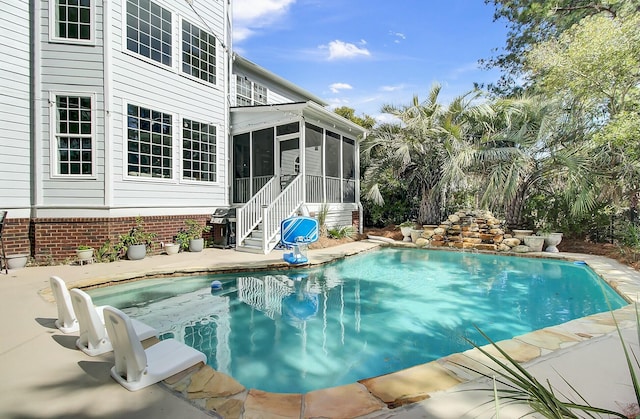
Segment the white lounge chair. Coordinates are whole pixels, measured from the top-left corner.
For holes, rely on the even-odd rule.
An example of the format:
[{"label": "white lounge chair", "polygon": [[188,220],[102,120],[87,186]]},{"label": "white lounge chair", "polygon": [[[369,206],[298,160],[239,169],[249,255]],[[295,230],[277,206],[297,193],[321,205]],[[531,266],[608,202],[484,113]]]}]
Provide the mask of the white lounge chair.
[{"label": "white lounge chair", "polygon": [[75,313],[72,306],[69,292],[64,281],[57,276],[50,276],[50,286],[57,304],[58,318],[55,322],[56,327],[63,333],[68,334],[78,332],[79,328]]},{"label": "white lounge chair", "polygon": [[[78,348],[88,355],[93,356],[99,355],[113,350],[112,344],[107,334],[104,322],[103,307],[97,310],[93,303],[91,297],[85,292],[79,289],[72,289],[70,292],[72,306],[76,314],[80,334],[76,344]],[[154,328],[132,318],[134,330],[138,338],[142,340],[157,336],[157,332]]]},{"label": "white lounge chair", "polygon": [[119,383],[130,391],[136,391],[165,379],[175,374],[201,362],[206,364],[206,355],[174,339],[163,340],[145,350],[136,335],[130,318],[118,309],[111,307],[105,307],[104,312],[106,329],[113,345],[114,351],[115,364],[111,371],[111,376]]}]

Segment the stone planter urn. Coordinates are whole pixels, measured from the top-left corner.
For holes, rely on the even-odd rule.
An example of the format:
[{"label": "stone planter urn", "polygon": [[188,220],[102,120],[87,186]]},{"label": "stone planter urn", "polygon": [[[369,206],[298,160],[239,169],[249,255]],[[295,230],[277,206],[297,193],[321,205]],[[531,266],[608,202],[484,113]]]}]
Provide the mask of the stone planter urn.
[{"label": "stone planter urn", "polygon": [[411,240],[411,232],[413,229],[413,227],[409,226],[400,226],[401,232],[404,237],[403,241],[410,242]]},{"label": "stone planter urn", "polygon": [[164,249],[167,255],[173,255],[179,252],[180,248],[180,244],[172,243],[167,243],[164,245]]},{"label": "stone planter urn", "polygon": [[533,234],[533,230],[512,230],[514,237],[519,239],[522,242],[524,239],[524,237],[530,236]]},{"label": "stone planter urn", "polygon": [[146,255],[146,245],[144,244],[138,244],[134,245],[130,245],[127,249],[127,258],[130,260],[139,260],[143,259]]},{"label": "stone planter urn", "polygon": [[203,250],[204,246],[204,238],[198,238],[196,239],[190,239],[189,242],[189,251],[192,252],[200,252]]},{"label": "stone planter urn", "polygon": [[530,248],[532,252],[541,252],[545,243],[545,237],[535,236],[531,235],[533,236],[525,236],[524,239],[524,244]]},{"label": "stone planter urn", "polygon": [[27,254],[18,254],[14,255],[7,255],[6,258],[6,262],[8,269],[18,269],[23,268],[27,265],[29,255]]},{"label": "stone planter urn", "polygon": [[89,248],[91,249],[76,249],[76,253],[78,260],[82,262],[92,260],[93,256],[94,248]]},{"label": "stone planter urn", "polygon": [[555,253],[559,252],[557,245],[561,242],[562,238],[562,233],[550,233],[544,236],[543,235],[546,248],[545,246],[545,251]]},{"label": "stone planter urn", "polygon": [[419,238],[421,238],[424,231],[425,230],[419,229],[421,230],[415,229],[414,229],[410,231],[411,242],[416,243]]}]

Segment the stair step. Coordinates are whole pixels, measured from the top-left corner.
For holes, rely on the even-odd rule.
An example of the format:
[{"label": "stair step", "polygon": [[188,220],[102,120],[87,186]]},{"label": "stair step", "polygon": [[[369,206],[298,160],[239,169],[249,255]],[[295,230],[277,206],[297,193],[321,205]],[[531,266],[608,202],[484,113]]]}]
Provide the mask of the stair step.
[{"label": "stair step", "polygon": [[248,253],[262,254],[264,253],[261,247],[249,246],[243,245],[245,246],[240,246],[236,247],[236,251],[238,251]]},{"label": "stair step", "polygon": [[246,237],[244,241],[243,245],[251,247],[255,247],[262,248],[262,238],[260,238]]}]

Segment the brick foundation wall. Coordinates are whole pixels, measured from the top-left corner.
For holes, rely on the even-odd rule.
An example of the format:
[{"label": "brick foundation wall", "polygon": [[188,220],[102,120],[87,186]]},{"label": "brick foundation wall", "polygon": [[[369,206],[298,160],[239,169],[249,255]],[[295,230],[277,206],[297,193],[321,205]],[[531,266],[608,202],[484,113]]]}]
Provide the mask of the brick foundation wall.
[{"label": "brick foundation wall", "polygon": [[2,238],[7,256],[19,254],[31,254],[31,238],[30,221],[27,217],[23,219],[6,219],[2,232]]},{"label": "brick foundation wall", "polygon": [[[62,262],[70,258],[75,258],[75,251],[78,245],[87,245],[96,249],[109,240],[117,242],[119,235],[126,233],[136,225],[136,217],[125,217],[121,218],[74,218],[60,219],[56,218],[24,219],[7,219],[3,236],[4,244],[8,255],[22,253],[30,254],[38,263],[49,263]],[[161,252],[160,242],[172,242],[174,237],[179,230],[186,227],[185,220],[194,219],[203,225],[209,225],[211,214],[198,214],[194,215],[166,216],[156,216],[142,217],[145,231],[157,233],[151,254]],[[208,241],[211,237],[211,232],[203,234]]]}]

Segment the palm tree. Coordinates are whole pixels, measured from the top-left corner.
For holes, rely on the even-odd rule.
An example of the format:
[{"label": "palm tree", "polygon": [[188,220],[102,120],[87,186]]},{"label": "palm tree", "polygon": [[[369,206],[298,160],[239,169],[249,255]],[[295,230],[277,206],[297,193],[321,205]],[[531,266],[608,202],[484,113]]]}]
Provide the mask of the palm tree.
[{"label": "palm tree", "polygon": [[456,149],[455,143],[459,141],[467,141],[467,136],[473,132],[472,127],[468,124],[466,115],[485,108],[471,106],[478,93],[459,96],[448,107],[437,102],[442,87],[436,84],[431,89],[426,100],[422,103],[416,95],[410,104],[398,107],[390,105],[383,106],[382,111],[396,119],[397,123],[381,125],[373,130],[364,142],[361,148],[363,156],[368,165],[364,175],[365,199],[382,206],[384,200],[380,191],[381,185],[398,182],[404,187],[409,195],[414,194],[419,197],[418,217],[417,222],[421,224],[438,224],[442,220],[443,192],[449,183],[453,182],[453,178],[447,178],[447,183],[443,182],[445,168],[451,151]]},{"label": "palm tree", "polygon": [[573,194],[573,211],[581,213],[593,207],[597,197],[593,180],[593,161],[589,153],[587,124],[578,108],[566,107],[561,103],[536,97],[522,97],[509,99],[499,99],[491,104],[494,112],[483,114],[490,117],[476,122],[475,127],[482,132],[473,142],[461,143],[467,148],[451,155],[450,165],[464,172],[479,175],[484,186],[482,201],[485,205],[492,206],[500,205],[504,211],[507,226],[511,228],[524,227],[523,210],[527,199],[533,191],[544,186],[555,185],[563,188],[567,195]]}]

